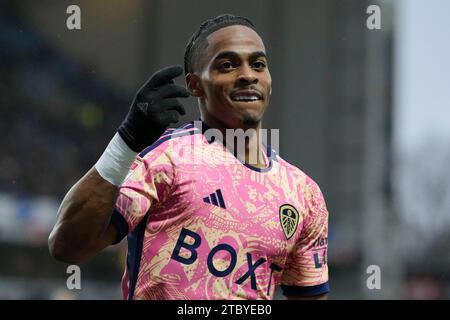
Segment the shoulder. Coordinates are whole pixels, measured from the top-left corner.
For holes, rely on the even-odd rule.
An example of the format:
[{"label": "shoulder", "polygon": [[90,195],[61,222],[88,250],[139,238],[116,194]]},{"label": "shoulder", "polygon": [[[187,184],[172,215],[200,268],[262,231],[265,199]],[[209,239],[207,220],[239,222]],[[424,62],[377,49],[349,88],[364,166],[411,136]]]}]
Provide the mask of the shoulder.
[{"label": "shoulder", "polygon": [[[293,178],[294,182],[302,185],[308,184],[306,185],[316,184],[316,182],[302,170],[298,167],[288,161],[277,154],[276,153],[274,157],[277,162],[278,162],[280,167],[284,169],[289,176]],[[274,152],[273,149],[272,152]]]},{"label": "shoulder", "polygon": [[193,122],[189,122],[184,124],[177,128],[169,128],[165,130],[158,140],[151,145],[144,149],[138,156],[144,160],[150,157],[163,154],[170,158],[174,151],[174,147],[181,145],[190,143],[189,137],[196,134],[200,134],[201,132],[198,128],[194,127]]},{"label": "shoulder", "polygon": [[305,199],[310,206],[314,206],[321,205],[322,202],[324,202],[323,195],[318,183],[312,178],[302,170],[298,167],[277,155],[277,160],[282,167],[286,170],[288,175],[292,178],[294,187],[296,188],[301,198]]}]

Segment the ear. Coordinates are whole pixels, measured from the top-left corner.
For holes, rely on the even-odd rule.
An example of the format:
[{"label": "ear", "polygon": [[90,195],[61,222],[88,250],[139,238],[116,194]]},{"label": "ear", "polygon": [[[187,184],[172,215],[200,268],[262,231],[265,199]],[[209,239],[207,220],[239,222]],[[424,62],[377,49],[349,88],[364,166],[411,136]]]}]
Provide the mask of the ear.
[{"label": "ear", "polygon": [[197,97],[202,97],[204,93],[201,84],[199,76],[193,73],[188,73],[185,78],[188,90],[190,92],[192,96]]}]

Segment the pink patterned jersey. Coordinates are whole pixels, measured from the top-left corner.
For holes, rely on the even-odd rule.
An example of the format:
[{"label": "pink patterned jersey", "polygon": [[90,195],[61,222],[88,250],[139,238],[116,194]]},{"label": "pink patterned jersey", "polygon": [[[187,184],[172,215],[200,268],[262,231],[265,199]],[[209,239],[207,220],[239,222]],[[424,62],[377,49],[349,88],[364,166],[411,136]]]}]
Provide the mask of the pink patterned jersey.
[{"label": "pink patterned jersey", "polygon": [[203,131],[189,123],[177,129],[168,129],[159,140],[140,154],[122,186],[111,221],[119,232],[119,241],[128,235],[128,248],[127,263],[122,282],[123,295],[125,299],[272,299],[277,285],[281,287],[285,295],[310,296],[328,292],[327,242],[328,224],[328,214],[322,194],[317,184],[304,173],[278,156],[269,147],[266,154],[267,168],[260,169],[241,162],[219,142],[209,141]]}]

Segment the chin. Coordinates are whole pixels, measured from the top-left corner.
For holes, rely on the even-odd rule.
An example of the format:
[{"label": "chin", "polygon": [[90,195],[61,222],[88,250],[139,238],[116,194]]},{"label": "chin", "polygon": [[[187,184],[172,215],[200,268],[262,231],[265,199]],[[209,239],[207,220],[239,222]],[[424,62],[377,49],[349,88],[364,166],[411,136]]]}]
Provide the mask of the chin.
[{"label": "chin", "polygon": [[246,114],[244,114],[242,118],[242,122],[245,126],[249,126],[251,127],[255,126],[259,124],[262,118],[262,115]]}]

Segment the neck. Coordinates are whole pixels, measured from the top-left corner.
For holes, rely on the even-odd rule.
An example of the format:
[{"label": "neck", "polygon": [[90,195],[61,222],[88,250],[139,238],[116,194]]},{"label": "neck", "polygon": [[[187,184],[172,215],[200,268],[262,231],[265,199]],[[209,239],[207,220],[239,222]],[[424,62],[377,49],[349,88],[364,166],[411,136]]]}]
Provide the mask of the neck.
[{"label": "neck", "polygon": [[208,127],[219,130],[224,138],[222,142],[228,149],[231,152],[241,161],[256,167],[263,168],[268,166],[265,160],[264,154],[266,153],[261,135],[261,121],[254,125],[245,125],[244,123],[237,121],[236,125],[231,126],[216,118],[208,114],[202,114],[201,119]]}]

